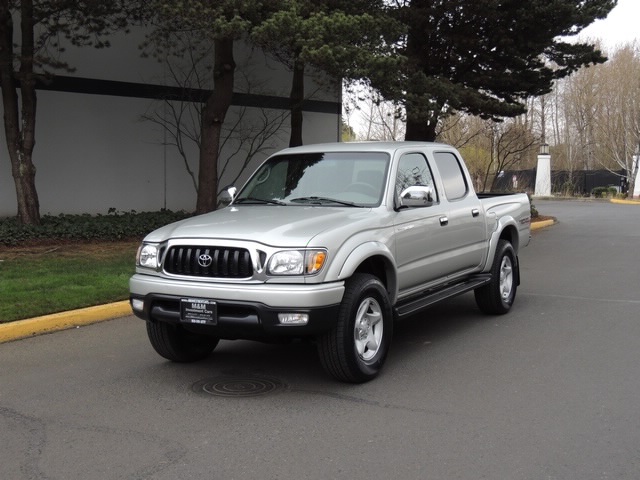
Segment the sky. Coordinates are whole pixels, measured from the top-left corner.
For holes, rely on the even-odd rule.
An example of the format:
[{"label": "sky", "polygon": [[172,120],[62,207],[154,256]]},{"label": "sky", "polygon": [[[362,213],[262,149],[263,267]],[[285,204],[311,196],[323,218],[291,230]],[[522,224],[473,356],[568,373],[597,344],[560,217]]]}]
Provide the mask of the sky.
[{"label": "sky", "polygon": [[640,0],[618,0],[618,3],[605,19],[598,20],[583,30],[579,36],[580,39],[598,39],[602,40],[604,49],[615,49],[617,46],[631,42],[635,40],[640,43]]}]

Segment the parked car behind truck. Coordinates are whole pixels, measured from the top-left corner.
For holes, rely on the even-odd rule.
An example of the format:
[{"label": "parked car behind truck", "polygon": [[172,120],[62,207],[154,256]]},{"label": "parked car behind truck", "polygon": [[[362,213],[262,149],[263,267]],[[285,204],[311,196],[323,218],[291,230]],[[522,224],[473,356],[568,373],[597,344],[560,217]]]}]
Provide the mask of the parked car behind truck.
[{"label": "parked car behind truck", "polygon": [[520,280],[518,253],[530,240],[530,206],[527,194],[477,196],[462,157],[454,147],[437,143],[408,142],[374,143],[321,144],[286,149],[268,158],[248,180],[226,208],[168,225],[147,235],[138,251],[135,275],[130,279],[131,303],[134,313],[146,321],[150,343],[160,355],[175,362],[190,362],[208,357],[221,339],[314,338],[324,370],[343,382],[365,382],[377,376],[386,360],[395,320],[418,312],[442,300],[473,290],[478,307],[487,314],[506,314],[512,307]]}]

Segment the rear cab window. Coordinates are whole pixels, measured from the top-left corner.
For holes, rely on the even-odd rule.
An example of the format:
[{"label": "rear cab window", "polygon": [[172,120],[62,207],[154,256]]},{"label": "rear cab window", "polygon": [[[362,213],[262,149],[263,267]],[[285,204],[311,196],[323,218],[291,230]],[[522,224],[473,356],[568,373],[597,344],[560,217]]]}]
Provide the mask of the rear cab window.
[{"label": "rear cab window", "polygon": [[460,200],[465,197],[469,191],[469,187],[460,162],[457,156],[451,152],[434,152],[434,159],[442,180],[446,197],[450,201]]}]

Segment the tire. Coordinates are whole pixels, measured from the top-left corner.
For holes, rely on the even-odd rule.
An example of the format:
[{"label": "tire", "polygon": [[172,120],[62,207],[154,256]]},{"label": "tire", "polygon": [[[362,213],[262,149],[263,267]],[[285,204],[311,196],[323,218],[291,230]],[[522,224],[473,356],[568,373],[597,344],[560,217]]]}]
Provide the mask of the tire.
[{"label": "tire", "polygon": [[500,240],[497,247],[491,271],[491,282],[488,284],[475,290],[475,299],[478,306],[483,313],[488,314],[499,315],[506,314],[510,309],[515,299],[518,283],[518,269],[517,258],[511,243],[505,240]]},{"label": "tire", "polygon": [[320,360],[326,372],[338,380],[351,383],[360,383],[368,381],[376,377],[384,364],[389,348],[392,336],[393,326],[392,308],[385,288],[376,276],[368,274],[355,274],[346,284],[344,296],[339,309],[338,319],[335,327],[318,339],[318,349]]},{"label": "tire", "polygon": [[210,355],[218,343],[219,339],[202,335],[197,335],[187,331],[179,325],[175,325],[163,322],[157,322],[147,321],[147,333],[151,344],[156,352],[163,357],[174,362],[193,362],[204,359]]}]

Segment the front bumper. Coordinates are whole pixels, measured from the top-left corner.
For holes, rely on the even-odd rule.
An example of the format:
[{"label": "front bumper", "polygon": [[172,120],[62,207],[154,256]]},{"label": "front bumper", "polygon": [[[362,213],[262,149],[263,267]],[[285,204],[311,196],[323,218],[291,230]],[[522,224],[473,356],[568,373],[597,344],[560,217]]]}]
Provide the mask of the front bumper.
[{"label": "front bumper", "polygon": [[[131,299],[134,315],[148,321],[158,321],[172,323],[180,323],[180,301],[184,298],[201,298],[215,301],[217,308],[217,325],[204,325],[182,324],[185,329],[229,339],[244,338],[248,339],[278,337],[303,337],[317,334],[330,330],[336,323],[339,307],[344,291],[344,282],[314,285],[264,284],[223,284],[176,281],[158,277],[136,274],[130,280]],[[299,313],[308,315],[308,322],[304,325],[280,323],[278,313]],[[139,306],[143,308],[134,308],[134,303]]]}]

